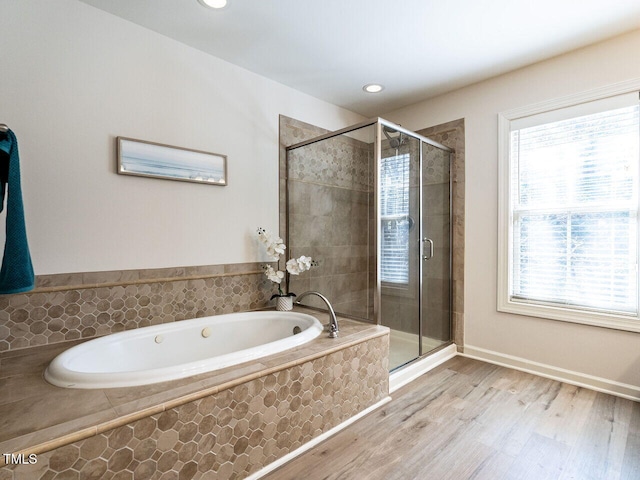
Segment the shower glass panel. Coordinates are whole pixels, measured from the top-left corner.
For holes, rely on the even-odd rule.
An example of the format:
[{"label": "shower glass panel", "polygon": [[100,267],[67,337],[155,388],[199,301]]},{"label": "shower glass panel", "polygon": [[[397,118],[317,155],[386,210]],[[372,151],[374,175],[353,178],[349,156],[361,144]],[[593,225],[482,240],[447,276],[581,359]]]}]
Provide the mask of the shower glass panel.
[{"label": "shower glass panel", "polygon": [[417,358],[420,354],[419,332],[420,328],[420,150],[420,140],[383,124],[382,129],[379,177],[380,267],[380,299],[381,324],[391,327],[390,346],[390,368],[393,369]]},{"label": "shower glass panel", "polygon": [[423,245],[422,278],[423,292],[421,314],[422,340],[423,354],[449,342],[452,338],[451,321],[452,290],[451,273],[451,207],[450,152],[423,142],[422,149],[423,167],[422,171],[423,193],[422,207]]},{"label": "shower glass panel", "polygon": [[[336,131],[287,147],[286,175],[287,179],[287,254],[290,259],[305,254],[314,258],[318,265],[302,275],[289,277],[289,291],[299,293],[314,289],[328,297],[338,315],[381,324],[391,328],[389,370],[394,370],[451,341],[451,319],[450,149],[380,118]],[[306,305],[324,310],[325,305],[313,296],[303,299]]]},{"label": "shower glass panel", "polygon": [[[374,251],[373,236],[375,232],[371,220],[374,216],[374,156],[375,128],[373,124],[288,150],[287,159],[287,216],[288,258],[309,255],[317,262],[317,266],[299,276],[290,276],[290,291],[300,293],[309,290],[319,291],[330,300],[336,313],[373,322],[373,294],[375,286]],[[325,309],[321,300],[312,296],[304,299],[306,305]]]}]

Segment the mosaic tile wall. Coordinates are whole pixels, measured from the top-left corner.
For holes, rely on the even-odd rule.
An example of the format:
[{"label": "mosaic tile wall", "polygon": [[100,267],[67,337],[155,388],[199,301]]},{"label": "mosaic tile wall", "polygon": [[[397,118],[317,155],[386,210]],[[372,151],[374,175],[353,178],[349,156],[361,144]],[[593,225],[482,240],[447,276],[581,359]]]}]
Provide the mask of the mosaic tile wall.
[{"label": "mosaic tile wall", "polygon": [[166,411],[39,455],[34,465],[7,466],[0,468],[0,480],[37,479],[176,479],[187,480],[244,478],[386,397],[388,393],[388,334],[352,346],[320,358],[294,366]]},{"label": "mosaic tile wall", "polygon": [[27,293],[0,296],[0,352],[5,351],[98,336],[145,326],[219,314],[258,309],[269,305],[273,287],[263,274],[259,264],[240,264],[198,267],[110,272],[95,272],[80,274],[38,276],[35,290]]}]

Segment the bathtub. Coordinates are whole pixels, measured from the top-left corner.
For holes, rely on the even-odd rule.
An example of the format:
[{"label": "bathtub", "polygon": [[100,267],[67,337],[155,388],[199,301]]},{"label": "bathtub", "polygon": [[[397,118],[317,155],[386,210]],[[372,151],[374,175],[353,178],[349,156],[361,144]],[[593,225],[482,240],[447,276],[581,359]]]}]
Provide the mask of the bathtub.
[{"label": "bathtub", "polygon": [[227,367],[283,351],[306,343],[317,337],[324,330],[319,321],[310,315],[294,312],[265,311],[236,313],[175,322],[131,330],[100,337],[72,347],[58,355],[46,369],[44,376],[49,383],[60,387],[89,389],[137,386],[179,379]]}]

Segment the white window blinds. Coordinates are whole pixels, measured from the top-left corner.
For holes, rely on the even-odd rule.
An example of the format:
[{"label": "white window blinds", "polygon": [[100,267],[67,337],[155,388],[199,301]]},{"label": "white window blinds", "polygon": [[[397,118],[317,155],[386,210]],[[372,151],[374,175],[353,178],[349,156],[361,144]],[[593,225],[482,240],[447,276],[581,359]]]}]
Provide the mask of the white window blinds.
[{"label": "white window blinds", "polygon": [[630,106],[627,96],[612,102],[597,102],[550,112],[511,123],[510,142],[510,235],[509,256],[510,300],[538,303],[626,315],[638,315],[637,261],[638,243],[638,181],[640,124],[636,93]]},{"label": "white window blinds", "polygon": [[381,166],[380,210],[381,226],[381,282],[405,285],[409,283],[409,202],[410,154],[405,154],[381,159]]}]

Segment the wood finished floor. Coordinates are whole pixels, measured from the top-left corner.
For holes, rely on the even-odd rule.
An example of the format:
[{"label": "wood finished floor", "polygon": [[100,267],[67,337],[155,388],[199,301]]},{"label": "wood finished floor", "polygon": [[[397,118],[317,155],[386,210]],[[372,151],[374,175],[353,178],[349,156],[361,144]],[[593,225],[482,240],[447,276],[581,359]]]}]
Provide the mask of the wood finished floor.
[{"label": "wood finished floor", "polygon": [[294,479],[421,480],[498,480],[502,479],[525,480],[640,480],[640,403],[462,357],[456,357],[394,393],[392,401],[264,478],[270,480]]}]

